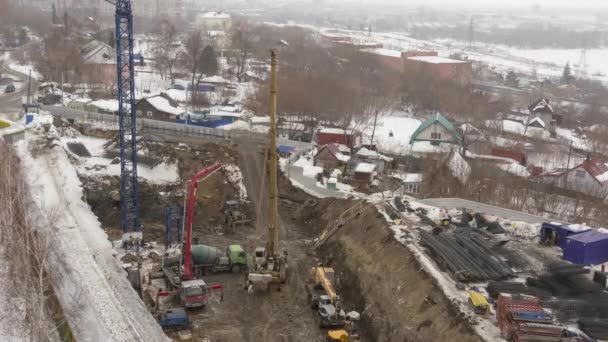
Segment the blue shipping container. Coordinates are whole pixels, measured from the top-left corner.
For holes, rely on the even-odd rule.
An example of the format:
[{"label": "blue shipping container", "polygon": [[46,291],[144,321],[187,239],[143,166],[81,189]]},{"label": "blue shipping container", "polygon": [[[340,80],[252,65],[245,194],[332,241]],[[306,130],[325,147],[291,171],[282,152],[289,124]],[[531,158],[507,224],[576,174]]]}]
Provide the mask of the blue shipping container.
[{"label": "blue shipping container", "polygon": [[559,246],[563,249],[566,243],[566,238],[570,236],[582,233],[590,230],[591,229],[579,230],[575,230],[571,229],[568,225],[563,225],[548,223],[543,223],[541,227],[540,236],[541,242],[545,242],[549,239],[552,238],[552,234],[555,234],[555,245]]},{"label": "blue shipping container", "polygon": [[591,230],[583,233],[574,235],[566,238],[566,242],[563,248],[563,259],[573,263],[587,266],[592,265],[597,265],[608,262],[608,234],[599,232],[595,230]]}]

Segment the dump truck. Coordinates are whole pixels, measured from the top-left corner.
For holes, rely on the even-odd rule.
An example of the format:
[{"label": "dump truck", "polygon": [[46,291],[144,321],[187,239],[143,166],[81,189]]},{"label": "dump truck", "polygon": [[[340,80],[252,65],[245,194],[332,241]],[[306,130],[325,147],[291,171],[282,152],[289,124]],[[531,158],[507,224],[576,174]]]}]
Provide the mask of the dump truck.
[{"label": "dump truck", "polygon": [[191,249],[192,250],[193,268],[196,275],[200,276],[207,273],[223,272],[230,271],[234,273],[238,273],[247,269],[247,265],[248,263],[246,254],[241,245],[231,245],[227,247],[225,252],[215,247],[204,245],[193,245]]},{"label": "dump truck", "polygon": [[236,200],[229,200],[224,203],[223,210],[225,224],[234,229],[238,224],[245,224],[251,222],[246,216],[244,212],[242,211],[240,201]]}]

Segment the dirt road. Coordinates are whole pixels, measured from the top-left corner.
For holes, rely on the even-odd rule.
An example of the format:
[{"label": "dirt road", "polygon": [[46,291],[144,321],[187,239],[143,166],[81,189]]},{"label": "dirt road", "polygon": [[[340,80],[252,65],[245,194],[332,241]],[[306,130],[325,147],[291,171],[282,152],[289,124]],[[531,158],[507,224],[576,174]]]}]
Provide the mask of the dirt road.
[{"label": "dirt road", "polygon": [[[208,337],[215,341],[267,341],[314,342],[323,340],[323,331],[318,328],[313,310],[309,306],[304,286],[309,269],[313,266],[314,260],[306,254],[305,240],[312,238],[311,232],[303,231],[302,227],[290,224],[286,208],[279,207],[280,220],[279,225],[280,248],[289,250],[289,270],[287,283],[279,288],[275,287],[267,293],[249,294],[244,290],[245,278],[243,274],[220,274],[207,276],[205,280],[211,284],[220,284],[224,286],[223,299],[221,303],[219,294],[215,294],[209,307],[193,314],[192,317],[196,322],[193,327],[194,336]],[[254,208],[257,204],[263,164],[263,144],[241,143],[239,147],[239,165],[245,177],[245,183]],[[204,242],[216,246],[225,246],[231,243],[241,243],[250,252],[256,244],[256,230],[252,225],[223,236],[207,236]],[[267,234],[261,234],[258,244],[264,244]],[[264,224],[266,216],[262,210]]]}]

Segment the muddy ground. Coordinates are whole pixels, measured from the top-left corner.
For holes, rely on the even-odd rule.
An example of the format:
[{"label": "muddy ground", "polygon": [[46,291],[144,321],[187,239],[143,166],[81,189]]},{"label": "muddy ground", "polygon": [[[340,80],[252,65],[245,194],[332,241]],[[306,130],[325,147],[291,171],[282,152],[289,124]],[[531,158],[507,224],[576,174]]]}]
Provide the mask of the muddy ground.
[{"label": "muddy ground", "polygon": [[[373,208],[347,224],[315,255],[309,253],[309,242],[317,236],[327,224],[353,203],[347,200],[327,199],[314,199],[281,178],[280,183],[279,232],[280,248],[289,251],[289,274],[287,284],[263,294],[249,294],[244,290],[245,275],[227,273],[210,275],[204,278],[210,284],[220,284],[224,287],[222,299],[216,294],[207,308],[191,312],[193,339],[208,338],[212,341],[268,341],[323,342],[324,332],[318,328],[315,313],[310,309],[304,285],[309,278],[310,267],[322,263],[335,268],[338,278],[338,293],[342,296],[345,310],[362,312],[360,331],[364,341],[480,341],[470,328],[466,319],[460,316],[436,285],[432,278],[423,272],[411,252],[394,239],[383,218]],[[185,145],[149,143],[146,147],[150,158],[168,156],[178,161],[182,180],[189,178],[193,173],[217,160],[238,165],[243,173],[250,200],[247,210],[250,217],[255,220],[263,163],[263,145],[258,142],[239,142],[235,144],[202,143]],[[267,201],[263,200],[259,232],[254,223],[231,230],[221,228],[223,219],[220,208],[224,200],[234,195],[234,190],[217,174],[205,182],[198,192],[194,229],[194,236],[202,243],[222,248],[233,243],[242,244],[248,252],[265,242],[266,213]],[[153,186],[142,182],[140,189],[140,208],[145,238],[163,244],[164,237],[165,208],[170,204],[181,204],[183,200],[182,185]],[[82,178],[88,202],[106,229],[120,235],[120,210],[112,205],[110,192],[118,187],[118,177],[107,177],[103,180]],[[177,335],[173,333],[169,335],[177,341]]]}]

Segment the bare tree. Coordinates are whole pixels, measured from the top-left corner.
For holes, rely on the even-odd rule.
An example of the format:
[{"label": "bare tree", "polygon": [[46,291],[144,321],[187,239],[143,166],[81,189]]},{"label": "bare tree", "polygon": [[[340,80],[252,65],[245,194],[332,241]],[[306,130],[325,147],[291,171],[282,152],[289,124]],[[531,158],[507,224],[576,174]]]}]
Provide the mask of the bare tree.
[{"label": "bare tree", "polygon": [[247,61],[249,57],[251,47],[250,36],[250,26],[243,22],[242,22],[235,26],[232,35],[232,46],[239,50],[237,58],[237,68],[236,73],[239,84],[242,80],[243,75],[245,71]]}]

